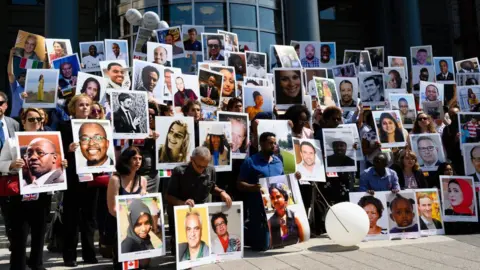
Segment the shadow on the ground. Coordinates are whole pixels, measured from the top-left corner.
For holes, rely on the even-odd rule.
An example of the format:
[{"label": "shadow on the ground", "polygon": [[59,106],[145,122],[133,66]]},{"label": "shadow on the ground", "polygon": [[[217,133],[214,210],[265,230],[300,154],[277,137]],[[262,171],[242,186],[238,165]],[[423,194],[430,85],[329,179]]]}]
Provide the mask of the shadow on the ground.
[{"label": "shadow on the ground", "polygon": [[346,247],[335,244],[331,244],[329,245],[322,245],[310,247],[309,246],[308,250],[314,252],[325,252],[329,253],[344,252],[354,251],[359,249],[359,247],[357,246]]}]

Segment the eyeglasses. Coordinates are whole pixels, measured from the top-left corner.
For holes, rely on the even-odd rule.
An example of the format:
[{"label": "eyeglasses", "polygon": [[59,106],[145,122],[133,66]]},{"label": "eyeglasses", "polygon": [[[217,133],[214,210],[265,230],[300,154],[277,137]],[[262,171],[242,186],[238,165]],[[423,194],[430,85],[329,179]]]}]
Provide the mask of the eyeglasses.
[{"label": "eyeglasses", "polygon": [[432,151],[436,148],[433,146],[429,146],[427,147],[418,147],[418,150],[421,151],[425,152],[428,151]]},{"label": "eyeglasses", "polygon": [[195,159],[192,158],[191,161],[192,159],[193,165],[194,163],[196,167],[197,166],[199,169],[204,170],[208,168],[208,165],[204,166],[199,165],[195,160]]},{"label": "eyeglasses", "polygon": [[4,100],[2,101],[0,101],[0,106],[2,106],[7,102]]},{"label": "eyeglasses", "polygon": [[24,158],[28,159],[32,158],[33,155],[36,154],[38,158],[42,158],[46,155],[51,154],[55,154],[54,152],[50,153],[47,153],[40,150],[27,150],[27,152],[24,156]]},{"label": "eyeglasses", "polygon": [[214,224],[215,228],[217,228],[221,226],[225,226],[226,224],[226,223],[222,221],[223,222],[217,223],[219,224]]},{"label": "eyeglasses", "polygon": [[221,47],[217,44],[210,44],[206,45],[209,46],[207,47],[211,49],[212,48],[218,49]]},{"label": "eyeglasses", "polygon": [[420,121],[425,121],[430,119],[426,117],[422,117],[417,119]]},{"label": "eyeglasses", "polygon": [[96,135],[92,137],[84,136],[80,137],[80,144],[81,144],[85,145],[90,143],[90,141],[93,141],[95,143],[99,143],[106,139],[106,137],[98,135]]},{"label": "eyeglasses", "polygon": [[472,161],[476,162],[480,162],[480,158],[478,157],[472,157]]},{"label": "eyeglasses", "polygon": [[27,121],[31,123],[38,122],[40,123],[43,122],[43,118],[41,117],[30,117],[32,118],[27,118]]}]

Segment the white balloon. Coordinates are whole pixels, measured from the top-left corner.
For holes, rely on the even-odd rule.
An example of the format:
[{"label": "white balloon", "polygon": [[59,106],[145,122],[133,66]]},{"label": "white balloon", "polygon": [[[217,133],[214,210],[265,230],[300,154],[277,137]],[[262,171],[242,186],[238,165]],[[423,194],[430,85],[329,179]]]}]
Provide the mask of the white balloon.
[{"label": "white balloon", "polygon": [[159,16],[155,12],[149,11],[150,12],[146,12],[143,16],[143,23],[144,27],[148,29],[153,30],[157,29],[158,23],[159,25],[160,20]]},{"label": "white balloon", "polygon": [[169,24],[165,21],[163,20],[161,21],[160,21],[157,29],[160,29],[169,28]]},{"label": "white balloon", "polygon": [[356,204],[348,202],[342,202],[331,207],[326,216],[325,225],[327,233],[333,241],[342,246],[354,246],[358,244],[367,236],[369,229],[369,219],[364,209]]},{"label": "white balloon", "polygon": [[142,23],[142,16],[140,12],[136,9],[130,9],[126,11],[125,18],[130,24],[135,26],[143,24]]}]

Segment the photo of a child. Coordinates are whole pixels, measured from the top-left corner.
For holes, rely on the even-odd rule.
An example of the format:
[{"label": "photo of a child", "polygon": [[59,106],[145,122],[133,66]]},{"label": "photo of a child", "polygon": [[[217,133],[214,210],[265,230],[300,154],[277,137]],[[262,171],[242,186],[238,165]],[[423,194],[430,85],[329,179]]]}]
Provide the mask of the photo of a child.
[{"label": "photo of a child", "polygon": [[420,236],[420,232],[418,222],[418,215],[416,205],[415,195],[413,191],[406,191],[395,194],[390,194],[386,195],[387,199],[387,205],[389,212],[389,233],[395,237],[395,234],[401,234],[401,237],[409,238],[414,237]]}]

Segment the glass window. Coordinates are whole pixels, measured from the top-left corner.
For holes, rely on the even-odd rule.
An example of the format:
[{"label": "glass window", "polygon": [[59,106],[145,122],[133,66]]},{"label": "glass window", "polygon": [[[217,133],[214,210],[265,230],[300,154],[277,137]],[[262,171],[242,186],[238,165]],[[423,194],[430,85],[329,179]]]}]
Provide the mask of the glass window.
[{"label": "glass window", "polygon": [[232,32],[237,33],[240,45],[246,45],[248,46],[250,50],[257,51],[258,47],[257,36],[257,31],[241,29],[236,29],[232,28]]},{"label": "glass window", "polygon": [[162,15],[161,20],[165,20],[167,22],[172,26],[177,25],[188,24],[192,24],[192,5],[190,4],[176,4],[172,5],[164,5],[162,9],[163,17]]},{"label": "glass window", "polygon": [[225,5],[222,3],[195,3],[195,20],[196,20],[195,24],[200,25],[226,25],[226,16]]},{"label": "glass window", "polygon": [[260,48],[260,52],[263,52],[269,54],[269,49],[271,44],[272,45],[283,44],[282,37],[281,35],[265,32],[261,32],[260,35],[260,43],[261,47]]},{"label": "glass window", "polygon": [[282,32],[282,27],[280,13],[277,11],[271,9],[263,8],[259,8],[260,28],[263,29],[278,32]]},{"label": "glass window", "polygon": [[335,20],[336,18],[336,12],[335,7],[331,7],[320,11],[319,18],[322,20]]},{"label": "glass window", "polygon": [[237,26],[252,27],[257,27],[256,10],[255,6],[236,4],[231,4],[230,6],[230,10],[231,26],[233,27]]},{"label": "glass window", "polygon": [[210,33],[217,33],[217,30],[222,30],[226,31],[226,28],[218,27],[205,27],[205,32]]}]

